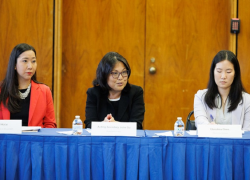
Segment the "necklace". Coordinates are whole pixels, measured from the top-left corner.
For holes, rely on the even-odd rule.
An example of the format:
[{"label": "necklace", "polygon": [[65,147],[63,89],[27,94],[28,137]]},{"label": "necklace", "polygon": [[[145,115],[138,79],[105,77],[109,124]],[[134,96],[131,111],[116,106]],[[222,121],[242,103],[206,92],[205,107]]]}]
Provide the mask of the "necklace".
[{"label": "necklace", "polygon": [[23,93],[19,91],[19,95],[21,99],[25,99],[28,95],[30,93],[31,83],[30,83],[26,91]]}]

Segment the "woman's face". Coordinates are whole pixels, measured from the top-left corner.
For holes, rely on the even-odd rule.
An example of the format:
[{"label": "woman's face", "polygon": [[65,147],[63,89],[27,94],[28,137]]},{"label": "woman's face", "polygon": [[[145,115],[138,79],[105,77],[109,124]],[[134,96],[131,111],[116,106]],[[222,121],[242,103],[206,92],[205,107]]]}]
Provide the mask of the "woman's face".
[{"label": "woman's face", "polygon": [[19,58],[18,56],[17,61],[15,69],[16,69],[19,83],[25,81],[29,80],[30,81],[32,76],[35,74],[37,66],[36,59],[36,57],[34,51],[30,50],[28,50],[19,55]]},{"label": "woman's face", "polygon": [[[122,62],[118,61],[115,65],[111,72],[112,73],[108,76],[107,83],[111,89],[110,91],[117,92],[121,92],[123,90],[127,83],[128,79],[128,75],[127,72],[126,74],[127,70],[125,66]],[[122,73],[116,78],[113,78],[118,75],[118,73]],[[124,77],[122,76],[126,76],[127,77]],[[127,76],[126,75],[127,73]]]},{"label": "woman's face", "polygon": [[229,89],[230,90],[232,84],[235,76],[235,72],[233,64],[229,61],[227,59],[216,64],[214,71],[214,76],[215,82],[217,85],[219,90],[225,89]]}]

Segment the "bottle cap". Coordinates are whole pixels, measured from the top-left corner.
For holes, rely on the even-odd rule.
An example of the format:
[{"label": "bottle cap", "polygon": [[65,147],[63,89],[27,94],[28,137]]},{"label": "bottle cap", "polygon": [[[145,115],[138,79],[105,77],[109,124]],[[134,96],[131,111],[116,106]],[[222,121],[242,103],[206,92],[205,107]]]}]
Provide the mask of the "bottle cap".
[{"label": "bottle cap", "polygon": [[81,117],[78,115],[76,115],[75,118],[79,119]]},{"label": "bottle cap", "polygon": [[182,120],[182,117],[177,117],[178,120]]}]

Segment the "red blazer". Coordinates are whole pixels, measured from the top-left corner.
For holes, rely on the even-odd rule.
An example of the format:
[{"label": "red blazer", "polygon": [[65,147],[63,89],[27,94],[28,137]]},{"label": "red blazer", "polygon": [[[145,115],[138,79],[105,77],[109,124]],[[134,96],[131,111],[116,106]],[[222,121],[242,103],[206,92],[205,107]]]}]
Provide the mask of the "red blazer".
[{"label": "red blazer", "polygon": [[[43,84],[38,84],[32,81],[31,82],[31,95],[30,100],[29,115],[28,126],[40,126],[43,128],[55,128],[57,127],[55,117],[53,102],[51,91],[49,87]],[[10,119],[10,113],[8,109],[1,103],[0,114],[0,120],[6,119],[6,120]]]}]

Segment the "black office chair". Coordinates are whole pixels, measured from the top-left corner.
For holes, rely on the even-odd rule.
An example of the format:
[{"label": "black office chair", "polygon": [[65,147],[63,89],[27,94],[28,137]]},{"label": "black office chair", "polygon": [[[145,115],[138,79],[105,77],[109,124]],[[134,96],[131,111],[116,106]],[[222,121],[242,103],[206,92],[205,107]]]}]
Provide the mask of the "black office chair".
[{"label": "black office chair", "polygon": [[186,130],[196,130],[195,121],[196,120],[190,120],[190,117],[193,115],[194,111],[191,111],[188,115],[186,121]]}]

